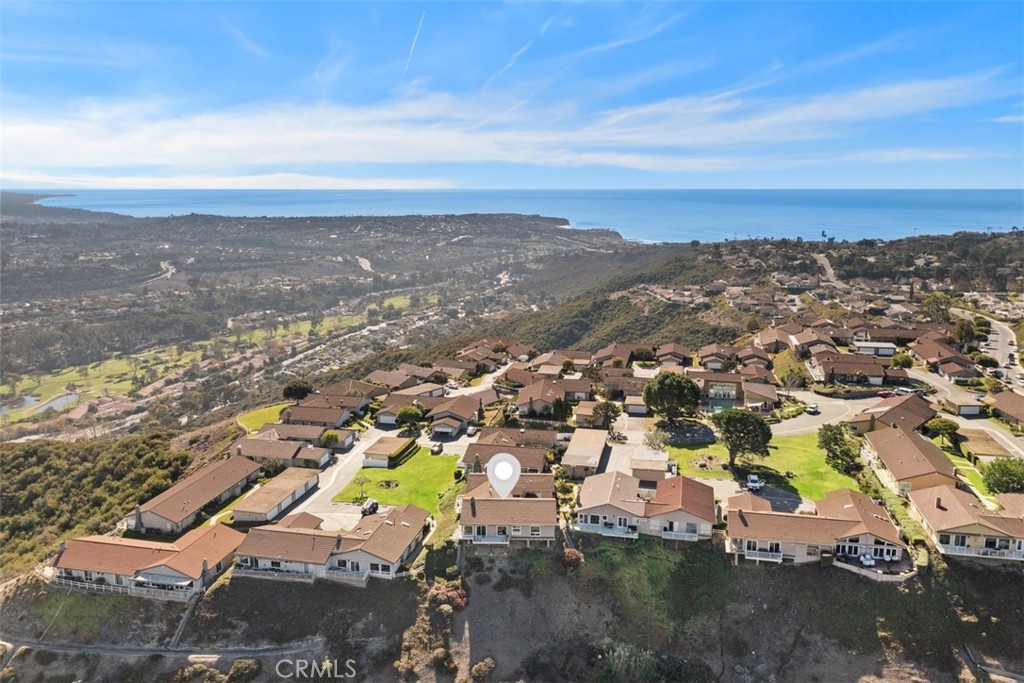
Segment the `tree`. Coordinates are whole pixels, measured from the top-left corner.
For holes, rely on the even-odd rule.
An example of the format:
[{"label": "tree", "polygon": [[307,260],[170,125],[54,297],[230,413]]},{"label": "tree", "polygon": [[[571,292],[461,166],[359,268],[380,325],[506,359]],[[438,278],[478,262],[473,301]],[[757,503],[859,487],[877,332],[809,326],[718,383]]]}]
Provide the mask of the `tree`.
[{"label": "tree", "polygon": [[951,337],[961,348],[975,341],[977,333],[974,323],[966,319],[958,319],[954,325],[951,333]]},{"label": "tree", "polygon": [[954,446],[954,436],[957,432],[959,428],[958,423],[950,419],[942,417],[936,417],[927,421],[924,426],[926,430],[938,434],[949,446]]},{"label": "tree", "polygon": [[980,366],[988,368],[995,368],[999,366],[999,363],[997,359],[986,354],[978,352],[978,353],[971,354],[971,359]]},{"label": "tree", "polygon": [[595,424],[604,425],[611,427],[621,414],[622,411],[618,404],[610,401],[602,401],[595,406],[593,410],[593,416]]},{"label": "tree", "polygon": [[794,364],[788,368],[782,375],[781,380],[783,388],[789,393],[795,388],[805,386],[807,382],[807,375],[802,364]]},{"label": "tree", "polygon": [[985,468],[983,480],[989,491],[996,494],[1003,493],[1024,493],[1024,460],[1013,458],[998,458]]},{"label": "tree", "polygon": [[857,451],[848,438],[842,426],[837,424],[825,424],[820,427],[818,433],[818,445],[826,454],[826,463],[834,469],[845,474],[857,468],[859,464],[857,460]]},{"label": "tree", "polygon": [[571,414],[572,410],[571,405],[565,400],[561,398],[555,398],[552,402],[552,417],[560,423],[566,423]]},{"label": "tree", "polygon": [[762,326],[759,320],[755,316],[747,319],[746,326],[747,332],[751,334],[755,334],[761,330]]},{"label": "tree", "polygon": [[623,368],[625,365],[625,360],[618,356],[616,356],[611,359],[610,364],[611,368]]},{"label": "tree", "polygon": [[331,449],[340,441],[340,436],[338,432],[333,430],[328,430],[323,433],[320,438],[320,445],[322,448]]},{"label": "tree", "polygon": [[414,405],[407,405],[399,409],[396,415],[396,422],[400,425],[406,427],[411,427],[418,423],[423,417],[422,409]]},{"label": "tree", "polygon": [[572,359],[567,358],[563,361],[562,366],[562,373],[572,373],[575,369],[575,365]]},{"label": "tree", "polygon": [[359,475],[353,479],[353,483],[359,487],[359,498],[361,501],[366,499],[365,486],[372,481],[368,476],[364,475]]},{"label": "tree", "polygon": [[669,433],[663,430],[657,429],[650,429],[645,432],[643,440],[645,446],[650,449],[656,451],[661,452],[666,450],[671,438]]},{"label": "tree", "polygon": [[953,300],[951,296],[943,292],[932,292],[925,297],[920,304],[923,311],[933,322],[942,323],[946,323],[950,321],[950,308],[953,304]]},{"label": "tree", "polygon": [[665,415],[669,422],[673,422],[682,414],[693,414],[696,410],[700,400],[701,392],[697,384],[687,377],[679,374],[662,372],[658,374],[655,378],[647,382],[644,388],[643,397],[646,404],[654,411]]},{"label": "tree", "polygon": [[913,363],[912,357],[907,352],[902,352],[894,355],[891,360],[893,368],[908,368],[912,367]]},{"label": "tree", "polygon": [[285,399],[297,402],[302,400],[314,391],[311,383],[306,380],[296,379],[289,382],[283,387],[282,394]]},{"label": "tree", "polygon": [[772,437],[772,433],[769,424],[758,414],[742,409],[727,409],[712,415],[712,421],[728,451],[730,468],[734,467],[736,457],[743,454],[765,457],[769,455],[768,445]]}]

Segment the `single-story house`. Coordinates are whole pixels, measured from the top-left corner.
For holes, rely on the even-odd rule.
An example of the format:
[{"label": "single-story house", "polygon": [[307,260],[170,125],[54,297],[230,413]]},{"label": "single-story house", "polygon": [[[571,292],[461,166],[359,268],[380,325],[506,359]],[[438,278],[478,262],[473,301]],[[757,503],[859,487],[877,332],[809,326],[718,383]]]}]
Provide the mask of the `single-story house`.
[{"label": "single-story house", "polygon": [[948,484],[955,485],[957,480],[957,469],[944,452],[931,441],[900,426],[880,429],[866,433],[862,448],[862,455],[888,489],[905,496],[912,490]]},{"label": "single-story house", "polygon": [[393,391],[394,390],[408,388],[419,383],[419,379],[404,372],[396,371],[392,371],[376,370],[367,375],[364,379],[365,382],[379,385]]},{"label": "single-story house", "polygon": [[389,394],[389,398],[397,396],[428,397],[438,398],[439,397],[444,397],[446,393],[446,389],[444,385],[427,382],[407,388],[393,391]]},{"label": "single-story house", "polygon": [[375,421],[378,426],[392,426],[397,425],[397,414],[403,407],[414,405],[420,408],[425,414],[448,400],[444,398],[422,397],[392,394],[387,397],[375,415]]},{"label": "single-story house", "polygon": [[232,511],[235,521],[245,523],[267,523],[282,515],[287,508],[311,490],[318,487],[319,473],[306,468],[296,467],[289,467],[259,487],[239,503]]},{"label": "single-story house", "polygon": [[993,415],[1011,424],[1019,425],[1024,423],[1024,395],[1019,394],[1011,390],[1007,390],[988,396],[981,401],[990,407]]},{"label": "single-story house", "polygon": [[319,389],[318,393],[326,395],[345,396],[365,396],[372,400],[383,396],[387,394],[387,389],[378,385],[353,379],[342,380],[333,384],[325,386]]},{"label": "single-story house", "polygon": [[623,404],[625,413],[631,416],[645,416],[648,414],[649,410],[642,396],[634,395],[627,395],[624,399]]},{"label": "single-story house", "polygon": [[655,359],[662,365],[677,365],[683,366],[691,364],[691,351],[689,348],[676,343],[669,343],[658,346],[655,352]]},{"label": "single-story house", "polygon": [[502,498],[487,479],[487,475],[482,473],[471,473],[466,476],[466,492],[456,503],[456,510],[459,515],[459,526],[455,532],[455,540],[475,545],[524,545],[528,547],[537,544],[548,546],[555,540],[558,529],[558,505],[554,497],[555,479],[553,474],[522,474],[507,498]]},{"label": "single-story house", "polygon": [[505,444],[486,444],[478,442],[468,445],[466,452],[458,462],[458,466],[472,472],[484,472],[489,461],[498,454],[507,453],[516,457],[523,473],[540,473],[548,470],[546,456],[551,446],[520,446]]},{"label": "single-story house", "polygon": [[282,441],[293,441],[309,443],[318,446],[320,437],[325,430],[323,426],[274,423],[265,423],[258,431],[258,435],[264,438],[274,439]]},{"label": "single-story house", "polygon": [[446,401],[437,405],[426,416],[431,422],[431,431],[433,436],[452,436],[458,434],[472,421],[479,419],[482,414],[483,399],[473,396],[460,396]]},{"label": "single-story house", "polygon": [[184,601],[204,590],[231,564],[235,551],[245,538],[244,534],[227,526],[218,524],[192,530],[172,543],[166,543],[112,536],[90,536],[73,539],[62,545],[52,563],[55,570],[52,581],[59,585],[101,589],[105,592],[119,592],[144,597]]},{"label": "single-story house", "polygon": [[228,450],[235,455],[247,458],[257,463],[270,462],[276,462],[291,467],[322,468],[330,462],[331,453],[328,449],[316,447],[306,443],[293,441],[280,441],[261,437],[244,437],[238,440]]},{"label": "single-story house", "polygon": [[735,349],[730,346],[714,343],[702,347],[698,352],[698,358],[702,366],[707,369],[716,371],[724,369],[727,363],[735,361]]},{"label": "single-story house", "polygon": [[337,428],[346,422],[352,415],[351,411],[345,408],[305,405],[290,406],[284,409],[281,414],[281,421],[287,424],[308,425],[320,426],[326,428]]},{"label": "single-story house", "polygon": [[403,566],[415,556],[435,525],[427,511],[414,505],[404,505],[387,509],[381,513],[363,517],[351,531],[344,533],[321,530],[307,524],[291,525],[288,517],[280,523],[251,529],[236,552],[238,563],[233,576],[304,581],[311,582],[318,578],[365,586],[370,578],[392,579],[402,572]]},{"label": "single-story house", "polygon": [[136,507],[134,515],[129,519],[129,525],[136,531],[154,530],[163,533],[181,533],[195,522],[199,512],[206,506],[224,502],[241,494],[248,484],[258,477],[261,467],[251,460],[243,457],[232,456],[212,463],[181,480],[165,491]]},{"label": "single-story house", "polygon": [[972,495],[951,485],[912,490],[909,495],[911,515],[920,522],[941,554],[961,557],[1024,561],[1024,516],[1018,511],[995,512],[986,508]]},{"label": "single-story house", "polygon": [[579,503],[575,512],[575,528],[580,531],[615,537],[637,538],[639,534],[656,536],[668,539],[694,541],[712,537],[712,527],[718,520],[712,487],[682,476],[663,477],[655,481],[655,489],[641,487],[641,479],[617,470],[586,477],[580,490]]},{"label": "single-story house", "polygon": [[883,357],[891,357],[895,355],[898,349],[897,345],[891,342],[871,341],[854,341],[852,345],[855,353]]},{"label": "single-story house", "polygon": [[985,406],[977,399],[972,396],[963,394],[955,395],[951,395],[939,399],[938,403],[942,407],[961,417],[983,417],[986,413]]},{"label": "single-story house", "polygon": [[568,468],[573,478],[580,478],[596,474],[606,451],[608,434],[606,430],[585,429],[574,431],[561,461],[562,466]]},{"label": "single-story house", "polygon": [[772,511],[770,502],[760,497],[744,494],[730,499],[728,504],[726,549],[737,561],[741,558],[755,561],[804,563],[817,562],[824,551],[855,558],[867,552],[880,561],[899,561],[905,548],[897,528],[883,507],[861,492],[847,489],[829,492],[817,505],[817,515]]},{"label": "single-story house", "polygon": [[415,440],[411,438],[391,437],[380,437],[375,441],[364,451],[362,466],[373,468],[386,468],[415,445]]},{"label": "single-story house", "polygon": [[513,446],[529,446],[547,449],[555,445],[559,439],[559,432],[541,429],[536,429],[493,427],[485,427],[480,430],[477,444],[482,445]]},{"label": "single-story house", "polygon": [[862,435],[880,428],[901,426],[906,429],[912,431],[920,429],[927,421],[935,417],[937,413],[926,399],[916,394],[911,394],[906,396],[895,396],[884,399],[850,419],[846,423],[854,433]]}]

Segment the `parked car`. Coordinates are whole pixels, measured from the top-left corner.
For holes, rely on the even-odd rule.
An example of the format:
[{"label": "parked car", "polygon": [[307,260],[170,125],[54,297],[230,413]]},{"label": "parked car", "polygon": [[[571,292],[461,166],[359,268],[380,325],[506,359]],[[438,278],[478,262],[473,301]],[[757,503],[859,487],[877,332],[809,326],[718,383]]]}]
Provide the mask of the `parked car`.
[{"label": "parked car", "polygon": [[858,558],[861,564],[866,567],[872,567],[876,565],[876,560],[872,557],[870,553],[864,553]]},{"label": "parked car", "polygon": [[440,442],[436,442],[431,446],[430,453],[434,455],[440,455],[443,450],[443,446]]},{"label": "parked car", "polygon": [[807,405],[805,410],[808,414],[815,415],[819,414],[819,406],[813,403]]},{"label": "parked car", "polygon": [[758,475],[754,474],[748,474],[746,482],[747,486],[749,490],[755,491],[763,489],[764,485],[764,481],[760,479]]},{"label": "parked car", "polygon": [[362,517],[363,516],[374,514],[378,511],[379,507],[379,503],[376,499],[368,498],[363,504],[361,510]]},{"label": "parked car", "polygon": [[995,369],[991,369],[989,372],[990,375],[998,379],[1002,379],[1004,375],[1004,374],[1001,370]]},{"label": "parked car", "polygon": [[914,393],[911,389],[902,387],[895,389],[893,394],[899,396],[908,396]]},{"label": "parked car", "polygon": [[467,428],[466,432],[468,436],[474,436],[478,433],[478,429],[475,425],[471,425]]},{"label": "parked car", "polygon": [[882,390],[877,392],[877,396],[883,398],[888,398],[894,396],[894,392],[891,390]]}]

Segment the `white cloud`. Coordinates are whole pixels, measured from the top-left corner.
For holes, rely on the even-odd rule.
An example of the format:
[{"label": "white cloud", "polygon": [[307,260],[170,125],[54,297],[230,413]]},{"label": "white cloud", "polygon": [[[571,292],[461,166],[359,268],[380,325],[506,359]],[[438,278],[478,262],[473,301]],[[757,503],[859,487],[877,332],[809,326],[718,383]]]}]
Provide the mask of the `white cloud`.
[{"label": "white cloud", "polygon": [[1008,115],[1006,116],[999,117],[993,120],[994,122],[1003,123],[1024,123],[1024,115]]},{"label": "white cloud", "polygon": [[269,56],[269,52],[260,44],[254,40],[234,24],[225,19],[221,19],[224,27],[228,34],[243,50],[251,55],[264,58]]},{"label": "white cloud", "polygon": [[[52,169],[69,169],[67,182],[100,183],[115,187],[117,180],[152,175],[210,183],[222,173],[228,182],[260,182],[268,178],[287,183],[375,183],[391,181],[335,179],[322,169],[374,164],[434,165],[439,164],[507,163],[543,166],[605,166],[663,172],[726,171],[755,164],[829,163],[827,140],[845,138],[874,121],[891,120],[973,103],[1002,93],[993,71],[978,74],[898,83],[796,99],[756,99],[734,93],[668,99],[648,104],[581,115],[571,100],[536,101],[502,92],[462,96],[421,92],[370,105],[272,105],[178,115],[158,101],[118,102],[88,101],[57,116],[6,110],[2,130],[5,178],[52,174]],[[938,161],[977,155],[973,151],[892,150],[885,152],[862,152],[859,161],[881,163],[920,160]],[[319,173],[311,176],[261,176],[263,169],[298,166]],[[822,156],[806,159],[798,142],[816,140]]]}]

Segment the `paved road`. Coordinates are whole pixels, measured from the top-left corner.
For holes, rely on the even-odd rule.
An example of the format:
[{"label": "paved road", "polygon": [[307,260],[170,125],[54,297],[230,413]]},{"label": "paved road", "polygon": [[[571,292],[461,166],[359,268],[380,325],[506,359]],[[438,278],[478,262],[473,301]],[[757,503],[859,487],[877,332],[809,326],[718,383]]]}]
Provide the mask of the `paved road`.
[{"label": "paved road", "polygon": [[774,437],[793,436],[815,432],[825,423],[835,423],[853,416],[881,400],[876,397],[861,399],[844,399],[821,396],[809,391],[793,391],[791,395],[808,404],[817,404],[819,408],[819,413],[815,415],[805,413],[771,426]]},{"label": "paved road", "polygon": [[835,273],[826,255],[822,254],[815,254],[814,257],[817,262],[821,265],[825,272],[827,280],[834,284],[837,288],[848,289],[849,285],[836,279]]},{"label": "paved road", "polygon": [[[1004,429],[990,423],[983,418],[968,418],[960,416],[955,416],[943,413],[942,416],[953,420],[963,427],[984,431],[991,436],[1011,453],[1024,459],[1024,439],[1012,435]],[[974,396],[975,392],[970,392],[936,374],[916,368],[910,368],[907,373],[912,377],[936,388],[938,398],[957,397],[961,398]]]}]

